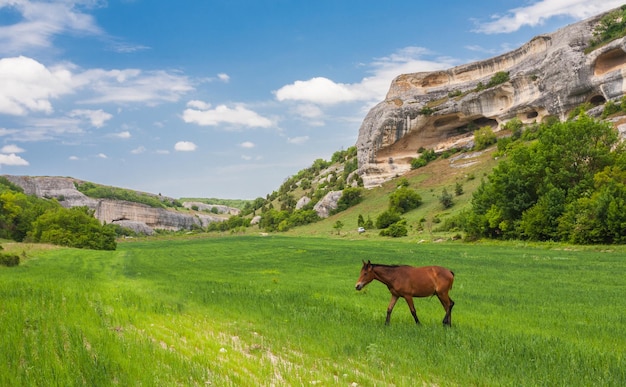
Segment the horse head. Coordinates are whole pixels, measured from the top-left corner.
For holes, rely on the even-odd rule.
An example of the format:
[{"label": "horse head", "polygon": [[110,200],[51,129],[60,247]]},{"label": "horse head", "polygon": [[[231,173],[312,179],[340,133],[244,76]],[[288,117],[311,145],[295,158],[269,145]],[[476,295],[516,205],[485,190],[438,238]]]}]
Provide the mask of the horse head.
[{"label": "horse head", "polygon": [[363,265],[360,274],[359,278],[355,286],[356,290],[359,291],[362,289],[374,279],[373,266],[369,260],[367,262],[363,261]]}]

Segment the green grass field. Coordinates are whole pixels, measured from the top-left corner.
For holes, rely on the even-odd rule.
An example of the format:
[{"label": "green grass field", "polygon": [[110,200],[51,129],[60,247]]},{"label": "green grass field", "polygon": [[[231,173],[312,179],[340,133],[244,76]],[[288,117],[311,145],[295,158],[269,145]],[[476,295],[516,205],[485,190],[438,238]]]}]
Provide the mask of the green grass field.
[{"label": "green grass field", "polygon": [[[626,276],[626,248],[571,248],[555,245],[435,243],[418,244],[400,240],[289,237],[274,235],[122,242],[116,251],[104,252],[59,248],[29,252],[30,258],[15,268],[0,267],[0,386],[138,385],[149,386],[184,385],[357,385],[362,386],[467,385],[626,386]],[[354,288],[363,259],[377,263],[436,264],[451,268],[457,274],[451,296],[455,302],[451,329],[441,326],[444,311],[436,297],[414,300],[422,326],[416,326],[403,299],[398,302],[388,327],[383,325],[389,294],[385,286],[375,281],[359,293]]]}]

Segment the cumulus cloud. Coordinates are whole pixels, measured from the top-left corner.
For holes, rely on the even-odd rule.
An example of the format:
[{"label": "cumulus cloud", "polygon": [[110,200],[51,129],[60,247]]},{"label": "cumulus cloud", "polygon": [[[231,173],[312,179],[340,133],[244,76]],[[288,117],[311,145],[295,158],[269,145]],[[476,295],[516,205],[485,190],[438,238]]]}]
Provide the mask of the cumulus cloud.
[{"label": "cumulus cloud", "polygon": [[107,159],[108,157],[107,155],[103,153],[99,153],[97,156],[98,158]]},{"label": "cumulus cloud", "polygon": [[22,56],[0,59],[0,113],[21,116],[31,112],[52,113],[53,109],[50,100],[65,94],[73,93],[73,89],[71,85],[72,79],[71,73],[67,69],[59,68],[47,68],[36,60]]},{"label": "cumulus cloud", "polygon": [[[80,72],[75,65],[68,63],[48,67],[34,59],[22,56],[0,59],[0,113],[22,116],[32,112],[49,114],[53,112],[52,100],[68,94],[72,94],[82,90],[87,95],[80,103],[143,103],[149,105],[155,105],[162,102],[174,102],[193,88],[188,78],[179,74],[162,71],[151,71],[145,72],[135,69],[112,70],[92,69]],[[105,121],[111,118],[110,114],[100,110],[78,110],[73,111],[72,115],[89,118],[94,126],[103,125]]]},{"label": "cumulus cloud", "polygon": [[611,9],[618,7],[623,4],[623,0],[607,0],[599,1],[577,0],[543,0],[536,1],[529,5],[512,9],[503,15],[491,15],[491,21],[483,23],[477,22],[477,28],[473,31],[486,34],[509,33],[514,32],[525,26],[532,26],[542,25],[547,20],[554,17],[563,16],[570,17],[576,20],[581,20]]},{"label": "cumulus cloud", "polygon": [[113,117],[111,114],[107,113],[100,109],[95,110],[75,109],[77,110],[72,110],[69,114],[70,117],[78,117],[85,118],[89,120],[92,126],[99,128],[103,126],[105,122]]},{"label": "cumulus cloud", "polygon": [[0,166],[2,165],[15,166],[27,166],[29,165],[28,161],[27,161],[14,153],[10,153],[12,154],[0,154]]},{"label": "cumulus cloud", "polygon": [[230,79],[230,77],[229,75],[224,73],[221,73],[217,75],[219,80],[223,82],[228,83]]},{"label": "cumulus cloud", "polygon": [[196,144],[192,142],[186,141],[180,141],[175,144],[174,149],[177,151],[187,152],[191,151],[195,151],[197,148]]},{"label": "cumulus cloud", "polygon": [[306,104],[323,105],[331,105],[352,102],[365,102],[380,101],[384,98],[392,80],[400,74],[438,70],[448,68],[458,64],[455,60],[448,58],[425,59],[424,57],[434,55],[429,51],[420,47],[406,47],[386,57],[376,58],[369,64],[371,76],[363,78],[360,82],[349,84],[336,82],[325,77],[317,77],[306,80],[298,80],[274,91],[275,98],[280,102],[293,101]]},{"label": "cumulus cloud", "polygon": [[255,144],[249,141],[246,141],[242,143],[241,142],[240,147],[248,149],[254,148],[255,146]]},{"label": "cumulus cloud", "polygon": [[0,53],[6,55],[21,53],[31,48],[47,48],[51,46],[53,37],[63,33],[102,34],[102,30],[97,25],[93,17],[80,11],[77,6],[89,5],[90,1],[74,1],[0,1],[0,12],[5,8],[20,14],[21,18],[18,22],[11,24],[4,24],[0,26]]},{"label": "cumulus cloud", "polygon": [[0,153],[6,154],[15,153],[21,153],[25,151],[25,150],[16,145],[10,144],[11,145],[7,145],[3,146],[0,150]]},{"label": "cumulus cloud", "polygon": [[183,111],[182,119],[187,123],[193,123],[202,126],[217,126],[222,124],[247,127],[252,128],[256,127],[265,128],[271,127],[275,124],[268,118],[264,117],[240,104],[238,104],[233,107],[229,107],[225,105],[220,105],[212,109],[210,104],[194,100],[187,104],[188,108]]}]

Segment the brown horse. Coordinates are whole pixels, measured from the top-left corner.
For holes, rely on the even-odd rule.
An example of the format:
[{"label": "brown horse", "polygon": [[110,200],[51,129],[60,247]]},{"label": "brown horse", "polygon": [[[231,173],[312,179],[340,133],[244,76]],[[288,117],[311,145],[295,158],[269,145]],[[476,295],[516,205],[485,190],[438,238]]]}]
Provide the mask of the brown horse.
[{"label": "brown horse", "polygon": [[412,297],[425,297],[436,295],[440,301],[446,313],[443,321],[444,325],[451,326],[451,313],[454,303],[448,294],[452,287],[454,279],[454,273],[449,269],[438,266],[415,267],[404,265],[388,265],[372,264],[369,260],[366,264],[363,260],[363,266],[358,280],[355,287],[358,292],[372,281],[377,280],[386,285],[391,293],[391,300],[387,309],[386,324],[389,324],[392,311],[399,297],[405,298],[416,324],[420,323],[416,313]]}]

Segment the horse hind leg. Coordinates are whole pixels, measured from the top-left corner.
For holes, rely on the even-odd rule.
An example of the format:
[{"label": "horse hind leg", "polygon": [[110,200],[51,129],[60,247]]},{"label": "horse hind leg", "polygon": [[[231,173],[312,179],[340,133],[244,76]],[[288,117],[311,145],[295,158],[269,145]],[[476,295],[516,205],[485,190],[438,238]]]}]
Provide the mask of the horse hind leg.
[{"label": "horse hind leg", "polygon": [[446,313],[443,320],[443,325],[447,326],[451,326],[451,315],[452,309],[455,303],[454,302],[448,295],[447,293],[443,294],[437,294],[437,296],[441,303]]}]

